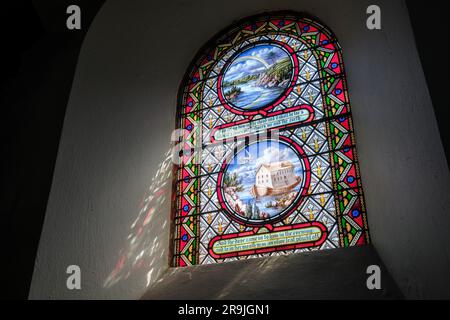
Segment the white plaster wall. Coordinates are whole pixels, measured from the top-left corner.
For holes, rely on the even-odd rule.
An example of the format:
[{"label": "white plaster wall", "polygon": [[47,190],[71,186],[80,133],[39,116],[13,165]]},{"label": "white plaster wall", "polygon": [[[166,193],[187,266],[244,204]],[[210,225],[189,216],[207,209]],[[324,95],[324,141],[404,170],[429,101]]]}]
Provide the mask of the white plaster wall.
[{"label": "white plaster wall", "polygon": [[[165,2],[143,1],[107,1],[92,24],[82,47],[65,120],[52,187],[29,296],[33,299],[141,298],[147,287],[168,267],[170,186],[145,231],[152,250],[146,250],[146,263],[112,286],[105,288],[104,283],[116,263],[121,248],[128,248],[130,261],[140,252],[126,246],[130,227],[139,212],[139,205],[169,147],[170,134],[173,129],[178,86],[188,65],[198,49],[216,33],[239,18],[272,9],[289,9],[306,12],[318,17],[334,31],[343,47],[357,138],[359,156],[373,242],[381,257],[407,297],[449,297],[450,254],[448,245],[449,215],[449,176],[429,96],[416,50],[406,7],[403,1],[375,1],[382,7],[382,31],[368,31],[365,26],[365,8],[374,1],[357,0],[351,1],[262,0],[196,1],[174,0]],[[71,264],[80,265],[82,272],[82,290],[66,290],[66,267]]]}]

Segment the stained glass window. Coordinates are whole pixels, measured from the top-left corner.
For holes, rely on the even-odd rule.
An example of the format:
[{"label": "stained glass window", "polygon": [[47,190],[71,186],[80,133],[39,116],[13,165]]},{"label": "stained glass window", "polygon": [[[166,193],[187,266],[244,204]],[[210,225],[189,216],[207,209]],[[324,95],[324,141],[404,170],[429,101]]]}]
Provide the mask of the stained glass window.
[{"label": "stained glass window", "polygon": [[357,159],[351,114],[341,48],[330,30],[315,19],[301,14],[279,12],[250,17],[239,22],[213,39],[199,53],[187,72],[179,92],[177,122],[178,132],[175,136],[176,151],[173,156],[177,157],[173,201],[173,267],[226,262],[235,260],[366,244],[369,240],[366,213]]}]

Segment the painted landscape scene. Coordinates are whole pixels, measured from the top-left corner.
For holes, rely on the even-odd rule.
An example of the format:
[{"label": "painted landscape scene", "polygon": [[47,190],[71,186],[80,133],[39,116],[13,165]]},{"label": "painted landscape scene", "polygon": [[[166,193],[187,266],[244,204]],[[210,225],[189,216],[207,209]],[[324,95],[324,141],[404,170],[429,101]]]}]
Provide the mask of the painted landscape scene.
[{"label": "painted landscape scene", "polygon": [[235,106],[245,110],[252,110],[259,109],[271,103],[282,94],[290,82],[292,71],[292,64],[287,52],[279,47],[274,45],[259,45],[244,51],[236,57],[227,69],[225,73],[222,85],[222,91],[225,98]]},{"label": "painted landscape scene", "polygon": [[276,217],[294,202],[302,185],[303,167],[299,158],[291,148],[282,143],[271,141],[263,143],[254,143],[242,149],[228,166],[224,174],[222,185],[224,197],[229,208],[242,218],[257,221]]}]

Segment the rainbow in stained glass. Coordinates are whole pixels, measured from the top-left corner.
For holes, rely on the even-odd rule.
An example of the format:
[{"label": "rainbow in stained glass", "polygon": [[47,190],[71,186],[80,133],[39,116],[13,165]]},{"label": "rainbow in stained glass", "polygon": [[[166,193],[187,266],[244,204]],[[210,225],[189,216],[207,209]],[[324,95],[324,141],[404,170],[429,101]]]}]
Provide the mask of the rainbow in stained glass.
[{"label": "rainbow in stained glass", "polygon": [[288,12],[276,12],[250,17],[239,22],[213,39],[197,56],[187,73],[179,93],[177,121],[180,134],[176,142],[179,158],[175,176],[173,203],[173,267],[216,263],[266,256],[361,245],[370,242],[355,143],[341,48],[331,31],[316,20],[306,15]]}]

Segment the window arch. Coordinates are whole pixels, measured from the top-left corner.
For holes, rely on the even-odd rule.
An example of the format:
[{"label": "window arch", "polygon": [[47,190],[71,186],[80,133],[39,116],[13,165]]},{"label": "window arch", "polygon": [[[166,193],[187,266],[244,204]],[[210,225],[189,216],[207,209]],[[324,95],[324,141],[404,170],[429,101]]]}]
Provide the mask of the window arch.
[{"label": "window arch", "polygon": [[200,50],[187,72],[180,88],[177,117],[179,162],[176,168],[173,203],[173,267],[213,263],[296,252],[360,245],[370,242],[355,146],[349,100],[341,49],[333,33],[314,18],[294,12],[276,12],[262,14],[244,19],[219,34]]}]

